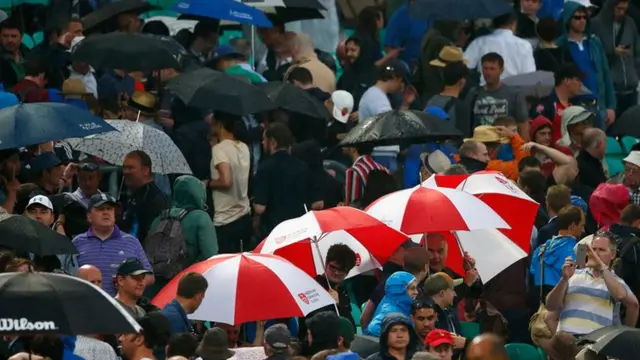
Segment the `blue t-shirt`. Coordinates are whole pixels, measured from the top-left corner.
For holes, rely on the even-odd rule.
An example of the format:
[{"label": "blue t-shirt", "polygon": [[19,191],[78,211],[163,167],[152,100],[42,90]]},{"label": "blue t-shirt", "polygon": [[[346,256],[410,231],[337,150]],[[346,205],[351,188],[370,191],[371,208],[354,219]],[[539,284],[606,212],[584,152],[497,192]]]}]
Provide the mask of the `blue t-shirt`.
[{"label": "blue t-shirt", "polygon": [[593,99],[598,95],[598,79],[595,65],[591,58],[590,40],[586,39],[582,41],[582,46],[573,41],[569,41],[569,47],[571,55],[574,61],[579,68],[585,75],[582,80],[584,86],[590,90],[592,94],[580,96],[580,100]]},{"label": "blue t-shirt", "polygon": [[401,48],[405,49],[400,52],[399,59],[409,64],[419,58],[423,38],[430,26],[429,21],[415,19],[409,15],[410,11],[410,4],[408,1],[393,13],[387,24],[386,33],[384,44],[388,47]]}]

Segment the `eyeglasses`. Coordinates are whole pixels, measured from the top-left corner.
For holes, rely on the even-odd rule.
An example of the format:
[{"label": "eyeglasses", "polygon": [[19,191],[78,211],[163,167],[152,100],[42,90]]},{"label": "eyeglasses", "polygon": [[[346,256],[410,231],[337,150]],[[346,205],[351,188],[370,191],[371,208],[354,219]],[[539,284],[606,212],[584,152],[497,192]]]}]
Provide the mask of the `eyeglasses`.
[{"label": "eyeglasses", "polygon": [[97,164],[93,163],[82,163],[78,165],[79,170],[86,171],[95,171],[99,169],[99,167]]},{"label": "eyeglasses", "polygon": [[572,18],[575,20],[586,20],[588,18],[587,15],[574,15]]},{"label": "eyeglasses", "polygon": [[337,273],[346,274],[348,271],[346,269],[342,268],[330,263],[327,264],[327,265],[330,271],[332,271],[333,273]]}]

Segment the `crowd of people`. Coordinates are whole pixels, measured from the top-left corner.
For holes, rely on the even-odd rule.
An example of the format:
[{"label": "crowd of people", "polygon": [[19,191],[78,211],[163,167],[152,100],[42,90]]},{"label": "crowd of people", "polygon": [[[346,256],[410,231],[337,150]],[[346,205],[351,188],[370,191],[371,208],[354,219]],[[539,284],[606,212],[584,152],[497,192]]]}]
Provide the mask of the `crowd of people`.
[{"label": "crowd of people", "polygon": [[[40,256],[7,248],[0,258],[0,272],[58,272],[82,278],[103,289],[136,319],[143,330],[135,334],[6,336],[2,341],[4,358],[97,359],[286,359],[337,360],[510,359],[505,344],[533,344],[551,360],[574,359],[588,351],[577,341],[581,336],[612,325],[638,325],[640,280],[640,144],[626,149],[621,172],[613,173],[606,152],[616,120],[638,105],[640,34],[635,21],[638,10],[633,0],[607,0],[597,6],[584,1],[523,0],[490,21],[420,20],[409,15],[418,0],[408,0],[386,20],[383,7],[366,7],[359,13],[356,31],[337,46],[336,58],[314,46],[313,34],[287,32],[278,16],[268,16],[274,27],[257,29],[261,44],[253,55],[243,39],[219,45],[219,21],[205,19],[174,37],[187,49],[179,69],[167,68],[148,73],[96,68],[72,57],[73,49],[85,39],[84,22],[78,17],[47,27],[44,42],[29,50],[22,44],[23,24],[14,16],[0,22],[0,79],[5,89],[0,94],[0,107],[58,101],[82,108],[102,118],[138,122],[167,134],[183,155],[193,174],[156,174],[151,155],[141,149],[127,153],[116,176],[123,183],[115,194],[109,185],[106,160],[75,150],[65,141],[0,150],[0,203],[4,216],[24,215],[71,239],[78,254]],[[253,250],[278,224],[313,211],[348,205],[364,210],[382,196],[420,184],[432,175],[464,176],[485,171],[500,172],[539,204],[528,255],[486,282],[479,276],[474,258],[465,253],[463,273],[447,267],[450,250],[443,234],[424,234],[420,244],[407,239],[377,272],[345,278],[361,259],[344,243],[331,246],[323,259],[324,274],[315,278],[334,297],[337,306],[318,309],[304,318],[273,319],[252,323],[193,322],[187,317],[198,309],[210,285],[203,275],[193,272],[180,277],[175,299],[160,310],[148,302],[183,269],[215,255]],[[189,106],[166,86],[171,79],[203,67],[244,79],[257,87],[277,80],[300,90],[326,109],[328,117],[320,119],[281,108],[265,113],[241,115]],[[386,112],[414,110],[453,124],[462,136],[423,144],[338,144],[358,125]],[[143,22],[135,12],[117,14],[117,32],[170,36],[169,28],[159,21]],[[540,71],[553,73],[553,81],[543,94],[530,91],[541,84],[507,85],[509,79]]]}]

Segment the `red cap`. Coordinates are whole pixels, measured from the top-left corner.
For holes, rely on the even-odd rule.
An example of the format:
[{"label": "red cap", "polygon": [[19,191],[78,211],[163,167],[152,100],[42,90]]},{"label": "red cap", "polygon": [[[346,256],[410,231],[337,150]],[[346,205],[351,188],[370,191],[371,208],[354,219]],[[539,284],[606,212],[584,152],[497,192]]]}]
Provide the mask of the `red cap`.
[{"label": "red cap", "polygon": [[454,346],[455,344],[452,335],[447,331],[439,329],[435,329],[428,333],[425,340],[425,346],[430,346],[428,347],[434,348],[440,345],[444,344],[448,344]]}]

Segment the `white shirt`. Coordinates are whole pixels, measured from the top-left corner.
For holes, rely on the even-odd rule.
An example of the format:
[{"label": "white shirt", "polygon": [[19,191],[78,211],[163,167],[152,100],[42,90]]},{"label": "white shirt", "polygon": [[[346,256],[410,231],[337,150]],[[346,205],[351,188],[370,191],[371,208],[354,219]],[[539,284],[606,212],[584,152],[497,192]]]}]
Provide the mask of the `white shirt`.
[{"label": "white shirt", "polygon": [[[471,69],[476,68],[481,73],[481,59],[485,54],[493,52],[500,54],[504,60],[504,70],[501,76],[502,79],[517,75],[529,73],[537,71],[533,54],[533,49],[530,42],[515,36],[511,30],[505,29],[496,29],[491,34],[480,37],[476,39],[469,45],[464,54],[464,58],[469,60],[467,66]],[[480,85],[484,85],[485,81],[482,76]]]},{"label": "white shirt", "polygon": [[[369,118],[393,109],[386,93],[384,92],[378,87],[374,85],[367,89],[359,101],[358,113],[360,121],[363,121]],[[380,153],[388,153],[393,156],[399,153],[400,149],[398,145],[391,145],[389,146],[379,146],[374,148],[375,155],[380,155]]]},{"label": "white shirt", "polygon": [[92,93],[97,99],[98,97],[97,81],[95,77],[95,70],[92,68],[84,75],[77,72],[69,65],[70,74],[69,78],[76,78],[81,80],[85,84],[85,89],[88,93]]}]

